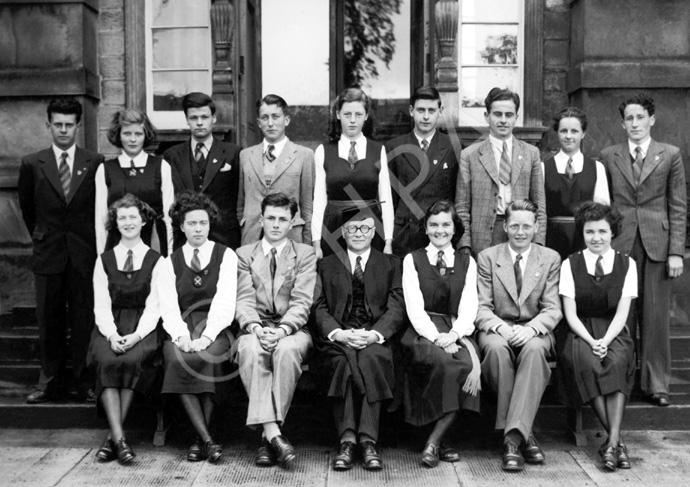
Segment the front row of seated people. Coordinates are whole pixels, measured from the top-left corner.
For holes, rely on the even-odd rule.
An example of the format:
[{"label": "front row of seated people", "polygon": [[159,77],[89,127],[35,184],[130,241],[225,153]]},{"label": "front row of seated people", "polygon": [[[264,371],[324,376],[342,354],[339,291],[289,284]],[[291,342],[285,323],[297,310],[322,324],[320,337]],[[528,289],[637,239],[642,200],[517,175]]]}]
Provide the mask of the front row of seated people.
[{"label": "front row of seated people", "polygon": [[[92,337],[88,361],[96,373],[99,398],[111,431],[96,455],[99,460],[128,463],[136,456],[124,435],[123,424],[135,393],[178,395],[197,436],[188,451],[187,460],[217,462],[224,452],[212,438],[209,427],[213,410],[226,392],[234,361],[249,398],[247,426],[261,430],[262,440],[255,458],[256,465],[289,467],[296,457],[295,449],[281,432],[305,358],[314,345],[313,370],[333,404],[333,413],[339,441],[333,461],[334,470],[348,470],[361,458],[363,469],[380,470],[384,464],[378,447],[379,421],[382,405],[396,397],[402,398],[405,421],[415,426],[433,425],[419,460],[428,467],[459,460],[459,454],[444,437],[461,409],[478,412],[482,380],[497,398],[496,429],[504,431],[503,470],[520,472],[526,463],[541,463],[546,458],[531,429],[548,381],[556,350],[573,405],[591,404],[608,435],[600,453],[604,469],[631,468],[621,431],[622,415],[634,381],[633,345],[625,324],[632,299],[636,297],[636,268],[632,260],[610,248],[622,220],[615,209],[595,202],[583,203],[575,218],[587,248],[560,262],[559,253],[531,242],[538,230],[536,204],[520,199],[507,205],[504,227],[508,241],[480,252],[477,264],[469,253],[454,249],[465,231],[451,201],[438,201],[426,211],[425,228],[430,243],[400,259],[372,248],[377,218],[370,204],[343,212],[341,234],[347,246],[318,263],[312,247],[289,239],[298,204],[280,192],[266,196],[261,205],[262,240],[233,250],[208,240],[209,229],[218,217],[218,210],[206,195],[182,191],[169,213],[175,230],[185,235],[186,243],[165,259],[142,242],[142,230],[156,216],[149,206],[129,194],[109,206],[109,230],[119,233],[119,244],[99,257],[94,275],[96,329]],[[240,332],[235,341],[228,327],[236,319]],[[557,341],[553,332],[565,314],[565,320]],[[162,390],[155,378],[162,360]]]}]

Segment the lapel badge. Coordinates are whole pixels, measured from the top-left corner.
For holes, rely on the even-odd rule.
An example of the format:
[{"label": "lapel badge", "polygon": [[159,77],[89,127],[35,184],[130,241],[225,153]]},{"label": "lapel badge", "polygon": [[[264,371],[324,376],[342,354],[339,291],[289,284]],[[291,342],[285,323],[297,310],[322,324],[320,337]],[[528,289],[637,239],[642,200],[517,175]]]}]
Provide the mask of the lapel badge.
[{"label": "lapel badge", "polygon": [[437,165],[438,164],[438,160],[436,159],[434,159],[433,162],[434,165]]},{"label": "lapel badge", "polygon": [[131,280],[132,278],[132,274],[130,273],[129,272],[126,276],[128,280]]},{"label": "lapel badge", "polygon": [[140,168],[139,171],[142,175],[144,172],[144,168]]},{"label": "lapel badge", "polygon": [[656,159],[658,161],[660,158],[659,154],[658,156],[657,154],[655,157],[655,161]]},{"label": "lapel badge", "polygon": [[520,160],[524,158],[523,157],[522,155],[518,155],[518,159]]},{"label": "lapel badge", "polygon": [[195,276],[193,281],[193,285],[198,288],[199,287],[201,287],[202,283],[202,278],[199,276]]},{"label": "lapel badge", "polygon": [[445,276],[446,272],[446,268],[440,268],[439,271],[441,276]]},{"label": "lapel badge", "polygon": [[204,275],[208,275],[208,271],[209,273],[208,269],[206,269],[203,271]]},{"label": "lapel badge", "polygon": [[213,164],[215,164],[219,161],[218,160],[214,158],[213,160]]},{"label": "lapel badge", "polygon": [[80,176],[81,176],[81,175],[83,171],[81,170],[77,170],[77,175]]},{"label": "lapel badge", "polygon": [[444,163],[443,168],[443,169],[447,169],[448,167],[447,163]]}]

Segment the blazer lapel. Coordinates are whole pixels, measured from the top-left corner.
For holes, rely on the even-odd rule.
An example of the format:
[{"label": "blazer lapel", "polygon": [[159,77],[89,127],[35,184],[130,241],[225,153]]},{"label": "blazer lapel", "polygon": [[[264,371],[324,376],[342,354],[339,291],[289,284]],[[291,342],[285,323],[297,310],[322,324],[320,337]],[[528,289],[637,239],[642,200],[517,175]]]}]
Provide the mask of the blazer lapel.
[{"label": "blazer lapel", "polygon": [[618,167],[620,171],[631,186],[632,188],[636,188],[636,184],[634,180],[634,177],[632,169],[631,157],[628,151],[627,143],[618,146],[614,160],[614,164]]},{"label": "blazer lapel", "polygon": [[[294,273],[296,258],[296,253],[292,242],[289,240],[282,253],[277,257],[278,263],[277,261],[276,276],[273,284],[273,297],[274,301],[280,289],[285,281],[285,276]],[[270,271],[269,273],[269,280],[270,278]]]},{"label": "blazer lapel", "polygon": [[[192,178],[191,167],[192,156],[191,151],[191,139],[190,139],[178,148],[178,160],[176,166],[185,189],[194,189],[194,183]],[[170,163],[172,161],[166,161]]]},{"label": "blazer lapel", "polygon": [[261,184],[265,186],[265,179],[263,169],[263,143],[259,143],[261,144],[256,145],[251,148],[250,158],[250,162],[253,169],[257,177]]},{"label": "blazer lapel", "polygon": [[530,294],[534,289],[540,278],[543,271],[543,263],[541,257],[541,247],[535,244],[532,244],[530,253],[526,263],[525,269],[523,275],[523,282],[520,297],[522,298],[530,295]]},{"label": "blazer lapel", "polygon": [[382,286],[382,280],[385,275],[385,271],[382,269],[380,256],[372,250],[366,266],[364,274],[364,280],[365,292],[367,299],[365,304],[373,303],[376,301],[375,296],[387,295],[386,290],[378,288]]},{"label": "blazer lapel", "polygon": [[273,178],[274,183],[287,169],[292,163],[296,158],[297,150],[295,146],[292,142],[288,140],[276,162],[277,166]]},{"label": "blazer lapel", "polygon": [[438,129],[430,142],[427,154],[429,168],[429,172],[426,179],[427,180],[431,179],[435,173],[435,172],[439,170],[439,166],[443,166],[442,161],[444,161],[448,147],[441,145]]},{"label": "blazer lapel", "polygon": [[[59,175],[58,168],[52,148],[46,151],[40,160],[42,169],[48,180],[53,186],[58,194],[66,201]],[[74,165],[76,167],[76,160]]]},{"label": "blazer lapel", "polygon": [[500,181],[492,146],[490,140],[487,138],[482,144],[480,148],[478,149],[480,156],[479,158],[481,163],[484,167],[489,175],[496,185],[500,185]]},{"label": "blazer lapel", "polygon": [[[496,262],[496,274],[497,276],[512,299],[519,305],[519,299],[515,277],[512,258],[509,249],[508,244],[503,244],[504,246],[499,255]],[[525,287],[523,282],[523,292]]]},{"label": "blazer lapel", "polygon": [[524,151],[523,143],[517,139],[518,138],[513,137],[513,145],[511,167],[511,184],[514,189],[517,183],[525,162]]},{"label": "blazer lapel", "polygon": [[[272,284],[270,272],[269,262],[268,258],[264,255],[261,243],[261,240],[256,245],[252,253],[252,260],[250,265],[253,274],[257,276],[263,288],[263,292],[266,300],[270,302],[269,304],[273,304],[272,294],[271,290]],[[261,298],[257,298],[257,302],[261,300]]]},{"label": "blazer lapel", "polygon": [[202,187],[202,191],[206,190],[206,189],[213,180],[223,165],[226,163],[225,158],[225,150],[220,145],[219,140],[214,139],[213,143],[208,155],[206,166],[206,170]]},{"label": "blazer lapel", "polygon": [[75,158],[71,178],[70,191],[67,200],[67,204],[69,204],[74,196],[89,170],[90,165],[83,152],[78,146],[75,151]]},{"label": "blazer lapel", "polygon": [[652,140],[648,149],[642,168],[640,179],[640,186],[645,181],[663,160],[664,156],[664,150],[662,146],[655,141]]}]

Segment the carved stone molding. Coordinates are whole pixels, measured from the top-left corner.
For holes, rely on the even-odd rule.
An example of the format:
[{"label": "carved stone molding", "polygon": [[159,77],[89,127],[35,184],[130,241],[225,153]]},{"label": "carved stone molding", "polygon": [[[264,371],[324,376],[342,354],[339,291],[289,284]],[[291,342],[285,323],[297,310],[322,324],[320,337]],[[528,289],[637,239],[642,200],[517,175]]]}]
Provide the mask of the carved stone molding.
[{"label": "carved stone molding", "polygon": [[458,0],[437,0],[435,4],[434,13],[434,27],[440,53],[440,58],[436,64],[436,78],[435,82],[436,88],[440,91],[458,91],[458,67],[456,59],[454,57],[454,50],[458,32],[459,10]]},{"label": "carved stone molding", "polygon": [[230,0],[215,0],[212,5],[210,10],[212,33],[212,37],[214,52],[214,62],[212,79],[213,85],[213,93],[223,93],[234,94],[233,71],[231,65],[234,43],[234,33],[236,22],[236,14],[235,7]]}]

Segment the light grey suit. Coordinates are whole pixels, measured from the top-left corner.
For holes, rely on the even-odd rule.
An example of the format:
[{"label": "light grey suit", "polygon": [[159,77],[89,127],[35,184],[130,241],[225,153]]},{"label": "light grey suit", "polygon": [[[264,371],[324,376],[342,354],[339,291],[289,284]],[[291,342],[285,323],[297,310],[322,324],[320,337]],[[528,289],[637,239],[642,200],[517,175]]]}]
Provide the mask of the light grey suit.
[{"label": "light grey suit", "polygon": [[[478,257],[478,287],[479,307],[475,324],[478,329],[478,341],[483,355],[482,374],[498,397],[497,414],[495,427],[506,432],[517,428],[525,439],[531,434],[533,422],[551,373],[547,361],[553,350],[554,340],[552,332],[562,317],[558,286],[561,260],[559,254],[553,250],[532,243],[525,267],[521,292],[518,297],[512,257],[509,250],[509,244],[505,243],[484,250]],[[513,347],[500,335],[490,330],[501,322],[511,326],[529,326],[537,330],[539,334],[519,349]]]},{"label": "light grey suit", "polygon": [[[261,242],[241,247],[237,250],[238,262],[238,291],[236,311],[236,318],[243,332],[238,341],[236,357],[241,378],[249,398],[247,426],[256,426],[269,422],[283,422],[291,403],[297,381],[301,374],[301,364],[312,344],[311,336],[303,327],[307,321],[312,303],[316,278],[316,257],[312,247],[290,241],[277,257],[275,279],[271,280],[270,255],[264,255]],[[266,352],[261,346],[256,335],[248,331],[248,326],[254,323],[274,328],[285,324],[292,332],[279,342],[273,353]]]},{"label": "light grey suit", "polygon": [[263,167],[263,143],[244,149],[240,154],[240,172],[237,211],[237,217],[241,227],[241,244],[246,245],[259,241],[261,237],[261,203],[268,194],[281,192],[295,199],[299,206],[289,238],[299,243],[311,243],[311,220],[313,204],[314,176],[315,166],[313,150],[296,144],[288,140],[280,154],[275,161],[276,169],[271,184],[266,186]]}]

